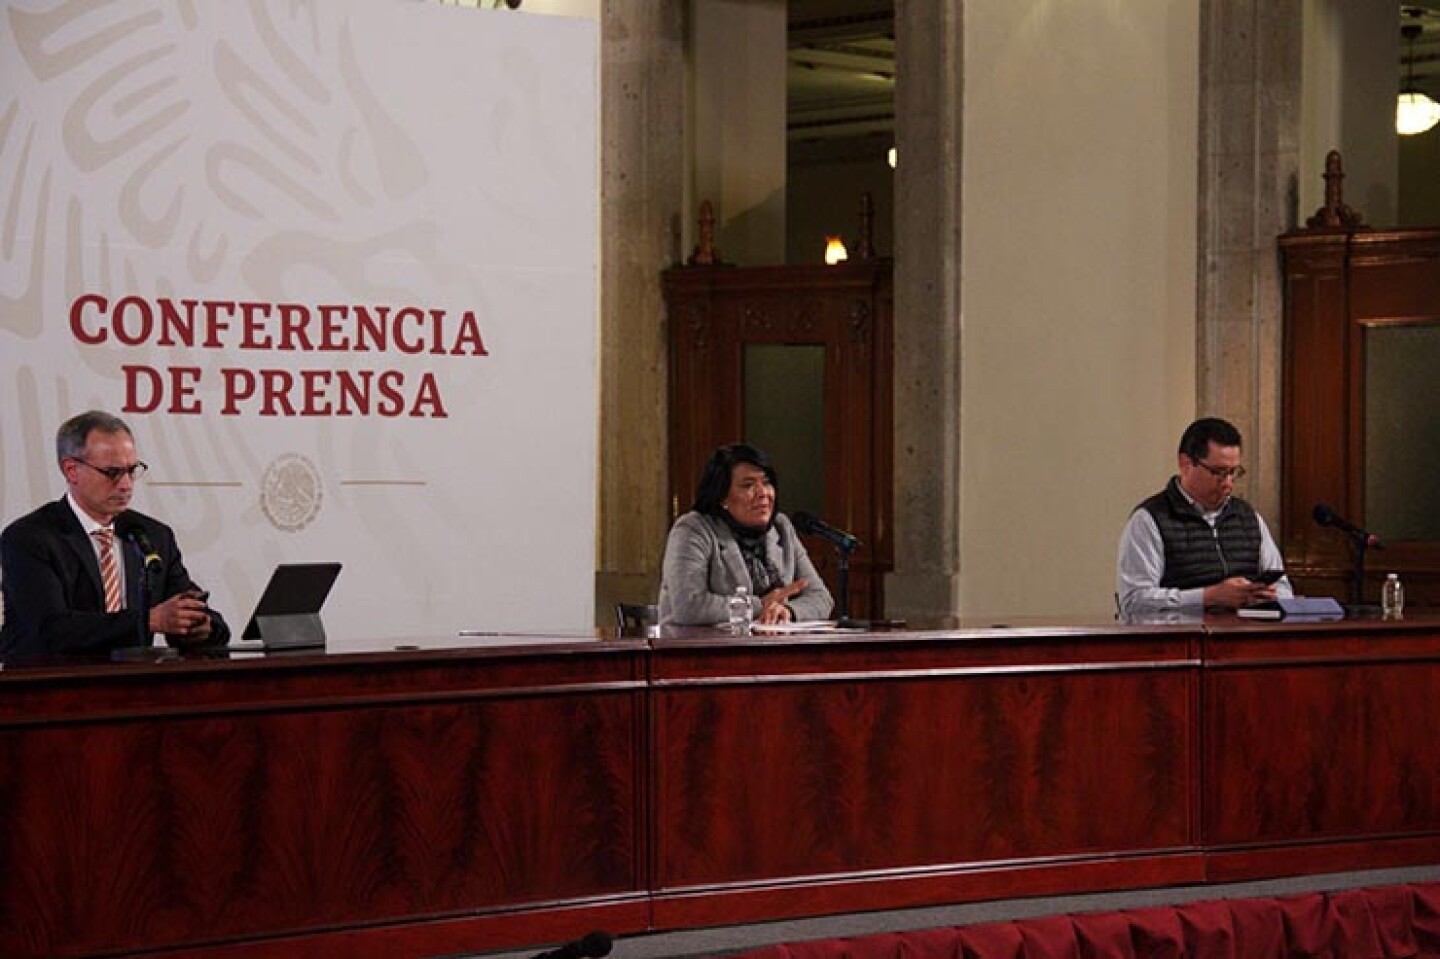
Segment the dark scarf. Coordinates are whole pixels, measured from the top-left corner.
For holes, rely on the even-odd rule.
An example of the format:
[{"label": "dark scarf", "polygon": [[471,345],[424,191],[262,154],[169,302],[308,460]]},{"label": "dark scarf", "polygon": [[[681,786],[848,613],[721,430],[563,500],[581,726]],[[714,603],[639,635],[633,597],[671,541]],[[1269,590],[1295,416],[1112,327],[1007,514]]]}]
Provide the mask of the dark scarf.
[{"label": "dark scarf", "polygon": [[767,555],[766,538],[772,524],[759,527],[746,526],[738,523],[727,513],[722,512],[721,516],[734,535],[753,584],[753,595],[762,596],[784,584],[783,578]]}]

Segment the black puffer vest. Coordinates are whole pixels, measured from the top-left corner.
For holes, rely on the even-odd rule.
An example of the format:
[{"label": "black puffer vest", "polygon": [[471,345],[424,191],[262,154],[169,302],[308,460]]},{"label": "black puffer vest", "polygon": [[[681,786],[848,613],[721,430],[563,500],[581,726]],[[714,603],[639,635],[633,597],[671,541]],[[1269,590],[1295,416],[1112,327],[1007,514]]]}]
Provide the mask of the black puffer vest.
[{"label": "black puffer vest", "polygon": [[1172,477],[1165,490],[1149,498],[1140,505],[1155,519],[1164,547],[1165,569],[1159,584],[1164,587],[1189,588],[1208,586],[1233,576],[1251,576],[1259,571],[1261,537],[1259,519],[1253,508],[1243,500],[1233,496],[1226,502],[1212,529],[1196,506],[1186,499],[1178,484],[1178,478]]}]

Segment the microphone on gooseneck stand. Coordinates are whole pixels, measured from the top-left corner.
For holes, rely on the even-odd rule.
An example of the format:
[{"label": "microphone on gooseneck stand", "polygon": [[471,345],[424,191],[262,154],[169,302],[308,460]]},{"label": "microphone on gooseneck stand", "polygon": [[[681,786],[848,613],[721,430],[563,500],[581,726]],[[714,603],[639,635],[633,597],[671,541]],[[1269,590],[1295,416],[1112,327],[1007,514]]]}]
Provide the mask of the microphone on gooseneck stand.
[{"label": "microphone on gooseneck stand", "polygon": [[533,959],[599,959],[608,955],[612,950],[613,938],[609,933],[602,931],[593,931],[580,939],[565,944],[555,949],[542,952],[533,957]]},{"label": "microphone on gooseneck stand", "polygon": [[852,552],[862,544],[854,535],[829,525],[812,514],[805,511],[798,511],[791,516],[793,524],[802,533],[820,536],[830,542],[843,552]]},{"label": "microphone on gooseneck stand", "polygon": [[1327,505],[1323,504],[1317,504],[1312,511],[1312,516],[1319,525],[1333,527],[1364,543],[1367,548],[1384,549],[1385,545],[1379,536],[1361,529],[1343,518]]},{"label": "microphone on gooseneck stand", "polygon": [[137,639],[139,647],[150,647],[153,643],[153,636],[149,627],[149,616],[152,603],[152,594],[150,578],[152,572],[158,572],[163,566],[163,562],[144,529],[130,515],[122,514],[113,522],[117,534],[134,549],[141,559],[142,566],[138,586],[139,604],[138,608]]},{"label": "microphone on gooseneck stand", "polygon": [[849,612],[849,566],[850,554],[862,544],[856,536],[831,526],[808,512],[798,511],[791,515],[792,523],[799,532],[819,536],[836,546],[838,557],[838,599],[837,606],[839,613],[837,625],[842,628],[868,629],[870,625],[867,621],[851,619]]},{"label": "microphone on gooseneck stand", "polygon": [[1346,613],[1355,616],[1368,616],[1378,612],[1378,608],[1364,604],[1365,555],[1367,548],[1384,549],[1385,545],[1379,537],[1362,529],[1346,520],[1325,504],[1316,504],[1312,511],[1312,517],[1319,525],[1335,528],[1346,534],[1351,547],[1352,563],[1350,598]]}]

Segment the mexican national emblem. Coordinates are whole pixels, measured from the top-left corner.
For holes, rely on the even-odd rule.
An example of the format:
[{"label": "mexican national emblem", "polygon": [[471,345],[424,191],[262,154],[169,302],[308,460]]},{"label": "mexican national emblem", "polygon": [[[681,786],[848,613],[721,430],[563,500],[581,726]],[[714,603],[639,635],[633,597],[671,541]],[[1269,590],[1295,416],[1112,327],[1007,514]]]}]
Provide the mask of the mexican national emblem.
[{"label": "mexican national emblem", "polygon": [[261,486],[261,507],[266,516],[277,529],[293,532],[302,529],[314,520],[320,510],[322,495],[319,473],[309,459],[299,454],[287,453],[276,458],[265,471]]}]

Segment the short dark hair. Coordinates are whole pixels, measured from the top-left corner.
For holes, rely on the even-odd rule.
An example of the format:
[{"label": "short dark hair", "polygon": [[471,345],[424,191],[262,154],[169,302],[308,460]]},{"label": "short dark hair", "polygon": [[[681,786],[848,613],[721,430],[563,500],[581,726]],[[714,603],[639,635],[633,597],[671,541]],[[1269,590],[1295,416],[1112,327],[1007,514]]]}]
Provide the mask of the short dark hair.
[{"label": "short dark hair", "polygon": [[734,466],[742,463],[751,465],[763,471],[770,484],[778,489],[778,479],[767,455],[757,448],[744,443],[735,443],[720,446],[712,453],[701,474],[692,510],[706,515],[720,515],[722,503],[728,494]]},{"label": "short dark hair", "polygon": [[57,464],[68,458],[77,459],[83,456],[88,438],[91,433],[97,431],[108,434],[125,434],[133,437],[133,433],[125,422],[113,415],[99,410],[90,410],[72,417],[61,425],[56,436],[56,446]]},{"label": "short dark hair", "polygon": [[1211,417],[1196,420],[1186,429],[1181,438],[1179,446],[1179,453],[1184,455],[1194,462],[1200,462],[1208,453],[1211,442],[1222,447],[1240,447],[1242,443],[1241,433],[1232,424],[1225,420]]}]

